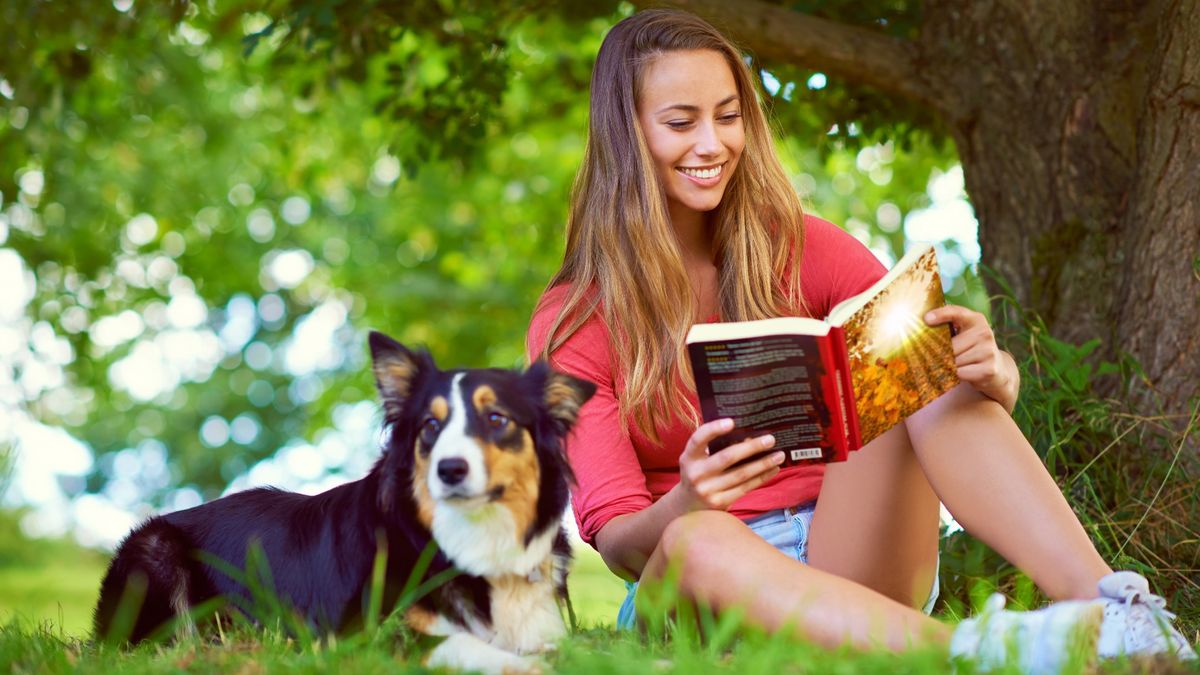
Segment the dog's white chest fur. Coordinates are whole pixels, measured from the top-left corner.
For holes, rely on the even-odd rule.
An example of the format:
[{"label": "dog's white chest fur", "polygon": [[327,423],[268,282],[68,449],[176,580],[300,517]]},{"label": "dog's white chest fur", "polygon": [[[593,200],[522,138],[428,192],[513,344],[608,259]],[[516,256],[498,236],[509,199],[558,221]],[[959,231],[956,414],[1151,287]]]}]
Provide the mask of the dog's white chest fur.
[{"label": "dog's white chest fur", "polygon": [[[476,624],[456,629],[443,625],[450,637],[431,654],[427,665],[493,673],[510,672],[530,672],[538,670],[534,655],[551,647],[567,632],[556,598],[555,588],[564,582],[568,561],[553,553],[552,546],[557,530],[552,529],[535,538],[528,547],[520,546],[508,510],[501,506],[479,512],[464,513],[458,509],[445,509],[440,518],[434,513],[434,532],[441,547],[458,568],[474,575],[486,577],[490,586],[490,630]],[[509,527],[499,527],[505,520]]]},{"label": "dog's white chest fur", "polygon": [[524,545],[522,533],[516,532],[516,524],[510,510],[502,505],[491,503],[462,507],[451,504],[441,503],[435,507],[431,528],[438,545],[460,570],[476,576],[491,577],[509,574],[523,576],[530,574],[549,557],[557,531],[554,527],[535,536],[528,546]]},{"label": "dog's white chest fur", "polygon": [[486,634],[473,630],[477,637],[501,649],[522,654],[537,653],[565,635],[565,626],[555,598],[555,584],[561,582],[567,563],[553,554],[552,547],[558,532],[555,527],[539,534],[526,546],[518,533],[510,510],[498,504],[486,504],[464,507],[442,503],[435,508],[431,529],[439,546],[456,567],[469,574],[487,578],[490,584],[491,630]]}]

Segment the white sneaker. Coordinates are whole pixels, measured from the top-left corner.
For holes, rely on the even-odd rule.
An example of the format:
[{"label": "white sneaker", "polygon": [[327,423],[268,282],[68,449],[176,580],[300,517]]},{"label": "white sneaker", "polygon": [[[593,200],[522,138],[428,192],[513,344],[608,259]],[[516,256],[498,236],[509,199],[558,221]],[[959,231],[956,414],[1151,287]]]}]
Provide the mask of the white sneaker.
[{"label": "white sneaker", "polygon": [[1104,617],[1098,644],[1098,655],[1106,659],[1122,655],[1172,654],[1181,659],[1196,659],[1197,655],[1187,640],[1171,623],[1176,616],[1165,609],[1165,599],[1150,592],[1147,580],[1139,574],[1129,571],[1118,571],[1105,576],[1097,583],[1101,598],[1095,602],[1104,607]]},{"label": "white sneaker", "polygon": [[951,658],[956,661],[968,661],[975,671],[985,672],[1001,668],[1016,668],[1031,675],[1056,674],[1069,664],[1076,665],[1075,671],[1094,660],[1104,608],[1093,601],[1061,601],[1035,611],[1004,611],[1005,598],[997,593],[991,596],[978,616],[961,622],[953,634],[950,645]]}]

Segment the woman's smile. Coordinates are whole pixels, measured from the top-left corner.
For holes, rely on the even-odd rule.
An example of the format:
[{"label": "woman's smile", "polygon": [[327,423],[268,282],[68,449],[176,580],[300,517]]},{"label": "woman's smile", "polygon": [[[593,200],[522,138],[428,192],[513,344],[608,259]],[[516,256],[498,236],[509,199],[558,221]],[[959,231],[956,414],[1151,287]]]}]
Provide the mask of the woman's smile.
[{"label": "woman's smile", "polygon": [[722,175],[725,163],[703,167],[675,167],[677,171],[697,184],[704,187],[714,186],[718,184]]}]

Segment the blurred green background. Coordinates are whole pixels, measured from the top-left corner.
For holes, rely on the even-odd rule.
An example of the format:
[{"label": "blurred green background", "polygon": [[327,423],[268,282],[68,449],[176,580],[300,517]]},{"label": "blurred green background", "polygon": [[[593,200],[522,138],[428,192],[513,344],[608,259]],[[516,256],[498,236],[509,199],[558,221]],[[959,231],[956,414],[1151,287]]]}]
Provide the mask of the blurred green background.
[{"label": "blurred green background", "polygon": [[[17,37],[0,59],[0,459],[0,614],[59,620],[69,634],[85,630],[107,550],[139,520],[154,512],[190,507],[234,489],[266,484],[310,492],[362,476],[377,455],[379,416],[366,366],[365,333],[374,328],[431,350],[442,366],[522,366],[524,332],[534,304],[560,261],[569,191],[585,141],[590,67],[606,29],[633,9],[614,3],[571,3],[531,13],[525,3],[416,3],[386,31],[370,23],[381,3],[362,3],[361,16],[333,15],[329,3],[139,3],[119,0],[86,6],[31,1],[4,3],[0,19]],[[818,72],[758,72],[764,101],[776,119],[781,156],[808,210],[842,225],[889,264],[913,241],[937,242],[951,301],[987,310],[977,274],[976,226],[953,150],[940,135],[908,124],[879,125],[861,111],[873,103]],[[585,618],[610,622],[624,590],[588,550],[578,572]]]}]

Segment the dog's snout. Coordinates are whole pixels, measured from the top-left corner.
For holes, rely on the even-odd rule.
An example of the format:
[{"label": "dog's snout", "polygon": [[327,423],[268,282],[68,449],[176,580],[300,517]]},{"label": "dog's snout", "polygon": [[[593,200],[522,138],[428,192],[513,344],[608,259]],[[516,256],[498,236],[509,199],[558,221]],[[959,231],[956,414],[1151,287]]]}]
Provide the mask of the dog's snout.
[{"label": "dog's snout", "polygon": [[447,485],[455,485],[463,481],[467,475],[469,470],[468,462],[462,458],[447,458],[438,461],[437,472],[439,477],[442,482]]}]

